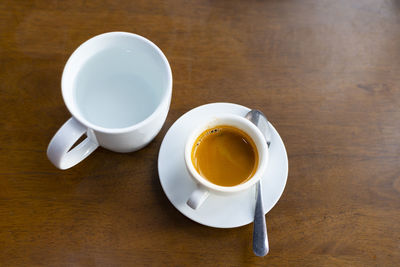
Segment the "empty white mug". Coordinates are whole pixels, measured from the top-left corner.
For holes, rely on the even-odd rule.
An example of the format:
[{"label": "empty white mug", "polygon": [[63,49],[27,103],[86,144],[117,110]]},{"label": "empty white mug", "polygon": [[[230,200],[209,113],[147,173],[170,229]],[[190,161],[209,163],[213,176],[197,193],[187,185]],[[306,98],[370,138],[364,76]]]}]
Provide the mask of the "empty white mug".
[{"label": "empty white mug", "polygon": [[[99,146],[117,152],[130,152],[138,150],[146,145],[157,135],[166,119],[170,104],[172,92],[172,72],[166,57],[157,46],[145,38],[135,34],[123,32],[110,32],[93,37],[78,47],[70,57],[65,66],[62,77],[62,95],[65,103],[72,116],[58,131],[50,142],[47,151],[48,158],[57,168],[64,169],[72,167],[84,159]],[[72,149],[71,148],[83,134],[87,135],[86,139]]]}]

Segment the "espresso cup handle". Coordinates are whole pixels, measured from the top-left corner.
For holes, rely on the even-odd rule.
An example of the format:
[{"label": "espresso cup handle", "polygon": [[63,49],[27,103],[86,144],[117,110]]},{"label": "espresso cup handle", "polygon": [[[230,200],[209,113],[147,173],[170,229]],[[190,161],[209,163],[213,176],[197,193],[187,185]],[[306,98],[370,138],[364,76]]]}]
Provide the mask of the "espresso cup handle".
[{"label": "espresso cup handle", "polygon": [[[49,159],[57,168],[62,169],[67,169],[79,163],[89,155],[99,146],[94,134],[83,125],[74,118],[72,117],[59,129],[50,142],[47,151],[47,155]],[[71,148],[81,136],[86,133],[88,137],[72,149]]]},{"label": "espresso cup handle", "polygon": [[209,195],[209,191],[203,187],[199,186],[192,192],[192,193],[187,201],[187,205],[193,209],[196,209],[201,206],[203,202],[207,199]]}]

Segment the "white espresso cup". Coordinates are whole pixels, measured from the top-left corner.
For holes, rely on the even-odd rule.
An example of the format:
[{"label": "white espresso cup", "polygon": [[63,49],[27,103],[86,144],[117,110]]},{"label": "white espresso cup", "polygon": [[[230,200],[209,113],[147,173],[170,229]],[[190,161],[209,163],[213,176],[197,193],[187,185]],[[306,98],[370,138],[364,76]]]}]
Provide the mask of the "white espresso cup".
[{"label": "white espresso cup", "polygon": [[[64,169],[72,167],[84,159],[99,146],[117,152],[130,152],[138,150],[146,145],[157,135],[166,119],[170,104],[172,92],[172,76],[171,69],[166,57],[156,45],[145,38],[135,34],[123,32],[110,32],[93,37],[78,47],[70,57],[65,66],[62,77],[62,95],[65,103],[72,116],[58,131],[50,142],[47,151],[48,158],[57,168]],[[71,149],[78,139],[86,133],[87,138]]]},{"label": "white espresso cup", "polygon": [[[190,134],[186,142],[184,155],[185,159],[186,167],[190,175],[197,185],[197,188],[192,192],[187,201],[187,205],[196,210],[206,200],[210,193],[214,194],[227,196],[241,192],[248,189],[260,180],[264,174],[267,167],[269,156],[268,148],[263,135],[259,129],[251,122],[247,119],[238,115],[226,114],[221,114],[203,123]],[[198,137],[206,130],[220,125],[229,126],[239,129],[246,133],[253,141],[257,149],[258,157],[258,166],[256,171],[252,177],[243,183],[233,186],[222,186],[214,184],[201,175],[196,169],[192,161],[192,150]]]}]

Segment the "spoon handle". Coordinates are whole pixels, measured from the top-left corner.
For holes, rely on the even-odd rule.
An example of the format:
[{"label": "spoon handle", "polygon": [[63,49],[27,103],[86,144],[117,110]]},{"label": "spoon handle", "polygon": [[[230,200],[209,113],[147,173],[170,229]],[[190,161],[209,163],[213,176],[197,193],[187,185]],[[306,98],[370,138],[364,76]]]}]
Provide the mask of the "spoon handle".
[{"label": "spoon handle", "polygon": [[268,240],[266,223],[263,205],[261,187],[261,182],[259,181],[256,185],[257,196],[255,212],[253,226],[254,226],[253,235],[253,251],[255,255],[261,257],[266,255],[269,251],[269,247]]}]

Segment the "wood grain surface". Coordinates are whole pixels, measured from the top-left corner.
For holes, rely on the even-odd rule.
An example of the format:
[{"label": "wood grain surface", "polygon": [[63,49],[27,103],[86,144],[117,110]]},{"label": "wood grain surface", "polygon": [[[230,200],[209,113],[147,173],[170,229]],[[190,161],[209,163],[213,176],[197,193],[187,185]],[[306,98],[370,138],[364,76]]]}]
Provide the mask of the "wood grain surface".
[{"label": "wood grain surface", "polygon": [[[289,1],[152,1],[81,1],[23,1],[1,0],[0,5],[0,266],[399,266],[400,256],[400,0]],[[215,229],[200,225],[185,217],[171,205],[162,190],[157,173],[157,158],[161,142],[168,129],[182,114],[199,105],[219,101],[235,103],[262,110],[278,130],[287,148],[289,160],[289,175],[286,188],[280,201],[267,215],[270,254],[264,258],[254,257],[251,246],[252,224],[234,229]],[[136,153],[121,154],[99,149],[82,163],[66,171],[57,170],[46,158],[46,148],[52,136],[70,116],[61,96],[60,81],[63,67],[71,53],[84,41],[95,35],[110,31],[128,31],[147,37],[161,48],[169,60],[173,73],[173,98],[167,119],[160,133],[151,144]]]}]

